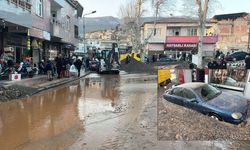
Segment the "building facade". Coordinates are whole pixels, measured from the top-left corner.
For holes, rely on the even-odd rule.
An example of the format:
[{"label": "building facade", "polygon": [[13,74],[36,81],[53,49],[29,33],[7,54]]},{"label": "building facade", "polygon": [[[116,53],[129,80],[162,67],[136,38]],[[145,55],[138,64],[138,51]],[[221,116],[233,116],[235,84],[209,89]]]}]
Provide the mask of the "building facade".
[{"label": "building facade", "polygon": [[[144,43],[144,50],[148,55],[157,54],[161,54],[170,55],[176,58],[178,53],[195,53],[198,48],[198,19],[189,18],[185,17],[186,18],[180,17],[171,17],[169,18],[165,18],[157,21],[154,26],[154,22],[145,22],[142,27],[142,43]],[[210,32],[212,27],[214,23],[212,22],[207,22],[206,27],[206,31],[204,35],[203,56],[212,56],[215,49],[215,44],[218,38],[211,33]]]},{"label": "building facade", "polygon": [[0,3],[0,59],[10,60],[15,61],[20,61],[21,59],[21,55],[29,50],[28,35],[28,31],[32,26],[32,9],[33,7],[30,1],[5,0],[1,0]]},{"label": "building facade", "polygon": [[218,36],[218,41],[216,45],[216,48],[226,53],[230,51],[231,50],[238,50],[247,51],[247,50],[249,46],[249,37],[250,31],[249,33],[250,25],[250,20],[249,13],[242,12],[244,13],[225,14],[221,15],[216,15],[211,19],[216,22],[216,26],[214,27],[214,31]]},{"label": "building facade", "polygon": [[28,59],[32,61],[37,64],[42,59],[53,59],[60,54],[68,58],[74,50],[78,45],[80,43],[83,36],[83,29],[80,29],[83,27],[82,16],[83,8],[77,1],[71,0],[28,0],[24,1],[14,0],[2,0],[0,3],[0,53],[2,59],[9,59],[12,54],[13,61],[18,63],[24,59]]}]

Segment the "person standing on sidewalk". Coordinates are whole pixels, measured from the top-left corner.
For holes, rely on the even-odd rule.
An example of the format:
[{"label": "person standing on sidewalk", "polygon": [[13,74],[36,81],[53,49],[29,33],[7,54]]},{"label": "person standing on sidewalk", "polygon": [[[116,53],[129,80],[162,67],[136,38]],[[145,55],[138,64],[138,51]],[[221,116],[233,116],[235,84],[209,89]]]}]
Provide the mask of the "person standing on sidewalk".
[{"label": "person standing on sidewalk", "polygon": [[245,69],[250,69],[250,52],[249,52],[246,57],[245,60]]},{"label": "person standing on sidewalk", "polygon": [[46,68],[47,75],[47,79],[50,81],[54,80],[53,79],[53,75],[52,74],[53,70],[53,66],[51,61],[49,60],[47,63],[45,68]]},{"label": "person standing on sidewalk", "polygon": [[62,64],[62,58],[59,56],[56,60],[56,66],[58,78],[59,80],[61,78]]},{"label": "person standing on sidewalk", "polygon": [[82,65],[82,61],[79,59],[77,59],[75,63],[76,64],[74,64],[78,71],[78,77],[80,77],[80,73]]}]

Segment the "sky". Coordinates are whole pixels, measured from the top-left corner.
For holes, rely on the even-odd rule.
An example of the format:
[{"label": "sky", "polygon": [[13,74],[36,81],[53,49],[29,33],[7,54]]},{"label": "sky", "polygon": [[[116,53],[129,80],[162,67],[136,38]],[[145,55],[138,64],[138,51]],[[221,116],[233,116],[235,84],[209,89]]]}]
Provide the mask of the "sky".
[{"label": "sky", "polygon": [[[95,10],[96,11],[98,11],[94,14],[89,15],[86,17],[92,17],[111,16],[118,17],[118,13],[119,11],[120,5],[125,3],[129,0],[78,0],[83,6],[84,7],[84,11],[83,14],[91,12]],[[249,12],[250,14],[250,0],[218,0],[221,2],[222,6],[223,7],[217,10],[216,10],[215,14],[225,14],[230,13],[245,12]],[[145,15],[147,16],[151,16],[151,13],[149,13]]]}]

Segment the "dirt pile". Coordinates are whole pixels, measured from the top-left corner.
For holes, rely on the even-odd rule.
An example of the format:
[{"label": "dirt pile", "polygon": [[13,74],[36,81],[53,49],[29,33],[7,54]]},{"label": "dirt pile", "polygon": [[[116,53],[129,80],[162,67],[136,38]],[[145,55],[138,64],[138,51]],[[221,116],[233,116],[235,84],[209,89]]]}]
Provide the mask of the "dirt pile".
[{"label": "dirt pile", "polygon": [[128,63],[127,64],[125,60],[121,62],[121,70],[122,70],[128,73],[143,73],[156,74],[157,72],[157,67],[156,65],[151,63],[147,64],[146,64],[142,62],[136,61],[135,59],[131,58],[130,62]]},{"label": "dirt pile", "polygon": [[35,88],[25,87],[27,86],[15,85],[11,85],[9,86],[0,86],[0,102],[6,102],[11,100],[23,98],[30,95],[36,91],[36,89]]}]

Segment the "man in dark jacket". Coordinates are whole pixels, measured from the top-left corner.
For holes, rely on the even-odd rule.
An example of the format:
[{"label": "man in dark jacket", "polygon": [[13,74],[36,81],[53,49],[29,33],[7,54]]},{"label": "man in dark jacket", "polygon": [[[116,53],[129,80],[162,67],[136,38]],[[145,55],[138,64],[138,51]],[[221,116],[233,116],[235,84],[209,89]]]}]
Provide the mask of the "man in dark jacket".
[{"label": "man in dark jacket", "polygon": [[245,66],[246,64],[245,68],[247,69],[250,69],[250,53],[248,53],[245,59]]},{"label": "man in dark jacket", "polygon": [[79,59],[78,58],[74,64],[78,71],[78,77],[80,77],[80,72],[82,65],[82,61]]}]

